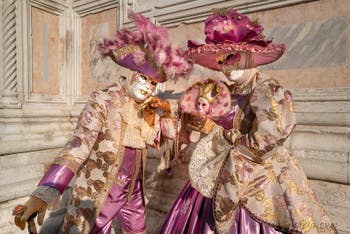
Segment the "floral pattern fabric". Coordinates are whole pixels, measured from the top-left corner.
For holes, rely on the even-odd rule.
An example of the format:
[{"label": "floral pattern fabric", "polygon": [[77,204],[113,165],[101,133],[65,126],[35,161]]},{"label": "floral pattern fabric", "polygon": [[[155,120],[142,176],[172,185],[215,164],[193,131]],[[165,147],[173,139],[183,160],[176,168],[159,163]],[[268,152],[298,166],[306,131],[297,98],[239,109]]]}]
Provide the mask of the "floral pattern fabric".
[{"label": "floral pattern fabric", "polygon": [[[139,105],[125,93],[124,89],[120,85],[116,84],[105,89],[92,93],[88,102],[79,116],[77,126],[72,137],[68,142],[59,156],[55,159],[54,164],[65,166],[75,173],[76,177],[73,189],[73,194],[67,209],[67,212],[60,233],[89,233],[114,184],[123,184],[123,182],[117,178],[119,168],[123,160],[125,147],[130,147],[140,152],[144,152],[147,146],[152,144],[155,138],[159,137],[160,127],[160,117],[156,116],[156,124],[149,126],[143,117],[139,110]],[[145,164],[147,155],[142,153],[142,163]],[[128,194],[132,194],[134,186],[129,186]],[[132,133],[134,139],[132,142],[130,133]],[[137,179],[136,176],[132,176],[132,180]]]},{"label": "floral pattern fabric", "polygon": [[228,233],[234,221],[235,213],[239,206],[244,207],[254,219],[267,224],[282,232],[291,233],[337,233],[329,218],[312,191],[306,177],[294,155],[282,145],[295,126],[295,116],[291,94],[274,80],[258,81],[256,87],[251,94],[246,96],[244,101],[240,104],[233,121],[233,129],[225,132],[224,136],[231,144],[231,150],[224,162],[217,178],[213,199],[213,207],[217,233]]}]

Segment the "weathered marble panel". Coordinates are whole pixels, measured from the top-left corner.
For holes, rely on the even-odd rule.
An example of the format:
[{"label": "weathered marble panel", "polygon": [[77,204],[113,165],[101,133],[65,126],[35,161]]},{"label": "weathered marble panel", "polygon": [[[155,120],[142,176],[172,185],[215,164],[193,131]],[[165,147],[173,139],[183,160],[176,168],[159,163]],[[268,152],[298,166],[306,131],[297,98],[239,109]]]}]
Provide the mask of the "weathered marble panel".
[{"label": "weathered marble panel", "polygon": [[31,21],[32,23],[31,28],[32,60],[32,92],[36,94],[40,94],[55,95],[59,94],[59,55],[59,16],[35,7],[31,7]]},{"label": "weathered marble panel", "polygon": [[131,1],[125,0],[121,0],[120,2],[122,13],[122,25],[130,26],[131,21],[127,16],[127,9],[132,8],[152,18],[164,25],[168,27],[174,27],[183,24],[191,24],[197,22],[203,22],[207,16],[211,14],[213,8],[220,8],[233,7],[243,13],[257,12],[277,8],[281,8],[285,6],[289,6],[312,1],[315,0],[281,0],[277,1],[263,0],[235,1],[219,0],[211,1],[213,0],[174,0],[170,1],[156,0],[150,0],[146,1],[138,0]]},{"label": "weathered marble panel", "polygon": [[121,69],[111,59],[107,58],[102,60],[102,59],[97,49],[97,43],[106,37],[112,37],[117,29],[116,20],[117,19],[116,8],[89,15],[88,15],[81,18],[81,32],[80,36],[81,44],[81,91],[82,95],[88,95],[93,91],[104,88],[108,84],[114,82],[117,76],[117,72]]},{"label": "weathered marble panel", "polygon": [[268,37],[274,38],[274,43],[279,43],[283,42],[287,48],[286,52],[279,60],[272,64],[261,67],[263,70],[280,69],[306,68],[317,67],[324,67],[344,65],[347,63],[349,38],[348,31],[348,17],[340,17],[314,22],[308,22],[282,27],[273,28],[265,33]]}]

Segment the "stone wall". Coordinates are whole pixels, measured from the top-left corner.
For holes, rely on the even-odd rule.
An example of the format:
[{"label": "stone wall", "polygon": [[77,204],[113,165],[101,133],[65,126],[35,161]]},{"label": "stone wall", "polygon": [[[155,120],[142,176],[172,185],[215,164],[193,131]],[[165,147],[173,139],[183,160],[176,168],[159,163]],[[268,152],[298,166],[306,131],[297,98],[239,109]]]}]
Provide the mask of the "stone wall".
[{"label": "stone wall", "polygon": [[[285,42],[288,51],[278,62],[261,68],[263,72],[278,78],[294,95],[298,125],[287,144],[295,151],[315,191],[341,233],[350,233],[348,218],[350,214],[350,102],[349,25],[350,5],[347,0],[282,0],[278,1],[260,0],[247,1],[201,0],[144,1],[140,0],[56,0],[0,0],[0,177],[0,233],[22,233],[14,227],[10,213],[15,204],[22,203],[34,188],[41,176],[45,165],[51,162],[71,134],[77,117],[89,92],[110,83],[112,78],[126,71],[110,63],[100,61],[94,50],[94,45],[98,39],[109,35],[120,26],[133,27],[126,15],[127,8],[133,8],[149,17],[155,22],[169,27],[171,38],[184,47],[188,39],[203,41],[203,21],[213,8],[232,6],[253,18],[257,17],[265,28],[267,37],[273,37],[275,42]],[[188,178],[186,163],[174,169],[170,175],[157,173],[160,152],[150,150],[147,168],[148,227],[149,233],[156,233],[172,203]],[[196,66],[188,81],[166,84],[164,97],[177,98],[184,89],[197,80],[209,77],[221,79],[221,74]],[[54,67],[45,62],[51,48],[58,49]],[[44,12],[48,21],[32,22],[33,13]],[[35,35],[43,41],[43,47],[35,47],[37,42],[29,35]],[[32,53],[34,47],[38,52]]]}]

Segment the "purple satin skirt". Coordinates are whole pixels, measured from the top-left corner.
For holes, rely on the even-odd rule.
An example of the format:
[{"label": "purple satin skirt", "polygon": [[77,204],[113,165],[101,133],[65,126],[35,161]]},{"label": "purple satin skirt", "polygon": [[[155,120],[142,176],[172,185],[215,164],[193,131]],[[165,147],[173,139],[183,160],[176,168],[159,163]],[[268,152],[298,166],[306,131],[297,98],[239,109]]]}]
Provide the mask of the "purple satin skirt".
[{"label": "purple satin skirt", "polygon": [[214,219],[212,213],[212,200],[203,196],[196,190],[192,187],[189,180],[185,185],[172,207],[161,229],[160,233],[165,234],[189,234],[193,233],[204,234],[214,233]]},{"label": "purple satin skirt", "polygon": [[[215,228],[212,207],[212,200],[203,196],[191,186],[190,181],[188,181],[181,192],[173,205],[164,222],[160,232],[162,234],[213,234]],[[275,229],[265,224],[255,221],[244,208],[238,207],[235,220],[230,230],[229,234],[279,234],[282,233],[275,230]]]}]

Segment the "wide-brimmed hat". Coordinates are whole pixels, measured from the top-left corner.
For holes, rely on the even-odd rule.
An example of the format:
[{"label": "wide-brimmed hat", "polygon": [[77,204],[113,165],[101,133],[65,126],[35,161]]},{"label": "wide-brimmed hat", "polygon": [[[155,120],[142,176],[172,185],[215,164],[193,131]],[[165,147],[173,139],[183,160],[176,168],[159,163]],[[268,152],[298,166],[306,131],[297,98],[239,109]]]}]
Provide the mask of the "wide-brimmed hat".
[{"label": "wide-brimmed hat", "polygon": [[222,70],[222,65],[232,65],[233,68],[238,69],[244,69],[251,68],[270,63],[275,61],[282,56],[285,50],[284,44],[272,44],[272,40],[266,40],[263,34],[263,28],[257,21],[252,21],[245,15],[239,13],[233,9],[221,9],[215,10],[214,14],[209,16],[205,22],[205,26],[206,44],[200,44],[192,41],[188,41],[188,46],[187,55],[197,64],[216,70]]},{"label": "wide-brimmed hat", "polygon": [[129,15],[133,18],[137,27],[137,30],[132,31],[125,28],[118,30],[114,38],[110,39],[104,39],[103,42],[99,43],[99,50],[102,56],[108,56],[115,62],[120,65],[129,69],[137,71],[146,75],[158,82],[163,82],[169,79],[175,79],[179,76],[185,74],[191,70],[192,64],[190,63],[183,57],[184,53],[180,48],[174,48],[171,44],[167,29],[163,27],[154,25],[142,15],[131,11],[129,11]]}]

